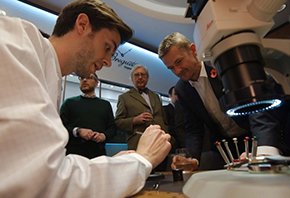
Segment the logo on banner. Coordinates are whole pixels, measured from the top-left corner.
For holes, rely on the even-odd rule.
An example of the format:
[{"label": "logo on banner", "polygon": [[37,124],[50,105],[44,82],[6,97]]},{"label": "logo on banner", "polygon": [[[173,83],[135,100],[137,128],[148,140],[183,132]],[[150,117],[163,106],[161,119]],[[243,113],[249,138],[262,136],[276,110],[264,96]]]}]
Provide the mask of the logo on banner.
[{"label": "logo on banner", "polygon": [[123,53],[119,50],[116,51],[119,53],[120,53],[121,57],[124,57],[126,54],[132,50],[132,48]]},{"label": "logo on banner", "polygon": [[112,59],[116,64],[117,62],[118,67],[122,67],[126,69],[131,70],[133,66],[134,66],[138,63],[134,61],[131,61],[125,58],[125,57],[128,53],[132,51],[132,48],[131,48],[126,51],[122,51],[118,49],[113,56]]}]

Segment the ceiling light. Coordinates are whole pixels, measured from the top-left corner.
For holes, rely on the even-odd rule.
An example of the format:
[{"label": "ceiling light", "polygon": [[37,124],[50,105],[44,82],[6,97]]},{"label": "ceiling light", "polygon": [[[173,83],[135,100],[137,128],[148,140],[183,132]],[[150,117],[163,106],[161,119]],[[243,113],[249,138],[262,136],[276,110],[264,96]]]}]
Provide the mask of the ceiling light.
[{"label": "ceiling light", "polygon": [[4,10],[0,10],[0,16],[6,16],[6,12]]}]

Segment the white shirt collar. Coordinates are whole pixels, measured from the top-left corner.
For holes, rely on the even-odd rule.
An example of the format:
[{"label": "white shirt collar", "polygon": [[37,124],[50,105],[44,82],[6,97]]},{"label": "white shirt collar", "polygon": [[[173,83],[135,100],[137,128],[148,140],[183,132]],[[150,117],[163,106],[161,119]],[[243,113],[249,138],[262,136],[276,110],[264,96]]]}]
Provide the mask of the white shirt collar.
[{"label": "white shirt collar", "polygon": [[96,95],[94,94],[92,95],[82,94],[83,97],[88,98],[96,98]]},{"label": "white shirt collar", "polygon": [[207,78],[208,76],[207,75],[207,71],[206,73],[205,67],[202,61],[201,64],[201,68],[200,75],[197,81],[193,81],[191,80],[187,81],[192,85],[190,86],[195,86],[193,85],[197,83],[201,80],[200,79],[205,77]]}]

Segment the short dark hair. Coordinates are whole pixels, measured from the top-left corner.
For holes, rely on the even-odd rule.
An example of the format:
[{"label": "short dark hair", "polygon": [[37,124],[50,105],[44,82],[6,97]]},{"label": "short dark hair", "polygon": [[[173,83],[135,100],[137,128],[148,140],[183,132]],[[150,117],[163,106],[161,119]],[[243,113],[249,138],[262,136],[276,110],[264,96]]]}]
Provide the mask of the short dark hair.
[{"label": "short dark hair", "polygon": [[103,28],[114,29],[118,31],[120,35],[121,39],[121,44],[127,42],[131,38],[133,34],[133,30],[117,15],[113,9],[103,2],[99,0],[75,0],[63,8],[56,22],[52,35],[59,37],[63,36],[74,28],[76,20],[79,14],[83,13],[87,15],[89,19],[92,26],[92,30],[96,32]]}]

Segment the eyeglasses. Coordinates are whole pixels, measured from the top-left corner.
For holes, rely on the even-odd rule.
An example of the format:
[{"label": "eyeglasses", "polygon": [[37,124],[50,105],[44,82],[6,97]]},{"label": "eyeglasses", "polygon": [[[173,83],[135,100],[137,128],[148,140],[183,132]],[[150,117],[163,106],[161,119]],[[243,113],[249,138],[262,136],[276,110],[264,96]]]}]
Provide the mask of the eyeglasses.
[{"label": "eyeglasses", "polygon": [[136,78],[141,77],[142,78],[147,77],[147,74],[145,73],[135,73],[133,76]]},{"label": "eyeglasses", "polygon": [[80,81],[85,79],[88,80],[98,80],[96,76],[93,74],[91,74],[87,77],[81,77],[79,76],[78,78]]}]

